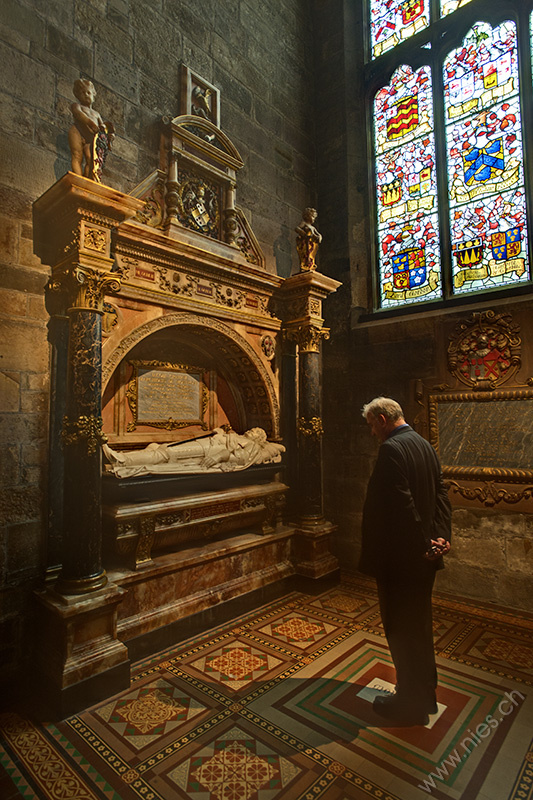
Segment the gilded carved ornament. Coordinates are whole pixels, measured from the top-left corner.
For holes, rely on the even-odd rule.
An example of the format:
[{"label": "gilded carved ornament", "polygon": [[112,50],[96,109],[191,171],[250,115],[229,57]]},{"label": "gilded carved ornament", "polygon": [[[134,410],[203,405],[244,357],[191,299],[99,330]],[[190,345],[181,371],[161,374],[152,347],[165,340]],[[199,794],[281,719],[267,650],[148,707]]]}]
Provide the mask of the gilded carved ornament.
[{"label": "gilded carved ornament", "polygon": [[165,219],[165,183],[158,170],[156,174],[155,183],[147,188],[145,194],[133,194],[144,201],[144,206],[134,217],[135,221],[145,224],[151,227],[159,229],[163,227]]},{"label": "gilded carved ornament", "polygon": [[47,284],[47,289],[51,292],[62,292],[69,298],[68,305],[73,308],[95,311],[100,313],[104,313],[104,295],[118,292],[121,286],[120,279],[116,276],[106,272],[101,272],[88,267],[74,266],[54,274]]},{"label": "gilded carved ornament", "polygon": [[84,231],[83,248],[91,250],[106,253],[107,249],[107,238],[106,231],[94,228],[85,227]]},{"label": "gilded carved ornament", "polygon": [[121,284],[119,278],[108,273],[104,273],[85,267],[76,267],[72,269],[71,275],[77,285],[77,290],[73,305],[76,308],[96,311],[103,313],[104,298],[106,294],[116,293],[120,290]]},{"label": "gilded carved ornament", "polygon": [[293,328],[288,328],[284,330],[284,337],[289,340],[295,341],[298,345],[301,352],[319,352],[320,348],[320,343],[322,339],[329,339],[330,331],[328,328],[318,327],[311,325],[306,325]]},{"label": "gilded carved ornament", "polygon": [[298,432],[305,436],[311,436],[317,438],[321,437],[324,433],[321,417],[313,417],[309,420],[306,420],[303,416],[298,418],[297,427]]},{"label": "gilded carved ornament", "polygon": [[276,346],[275,339],[269,334],[264,334],[261,338],[260,342],[261,348],[267,360],[271,361],[275,358]]},{"label": "gilded carved ornament", "polygon": [[521,342],[518,325],[512,322],[510,314],[497,314],[491,310],[474,313],[471,318],[460,322],[448,346],[448,370],[462,383],[476,390],[491,390],[509,381],[521,366]]},{"label": "gilded carved ornament", "polygon": [[488,507],[492,507],[503,501],[509,504],[515,504],[523,500],[527,500],[533,497],[533,486],[529,486],[514,492],[509,491],[506,489],[497,487],[495,483],[491,481],[485,483],[481,486],[469,487],[464,486],[455,481],[446,481],[452,491],[466,499],[479,501]]},{"label": "gilded carved ornament", "polygon": [[66,414],[63,419],[63,428],[61,434],[63,445],[69,445],[78,444],[85,439],[86,442],[88,455],[93,455],[101,445],[107,442],[107,437],[102,430],[103,422],[101,417],[92,415],[82,415],[77,420],[71,421]]},{"label": "gilded carved ornament", "polygon": [[151,561],[151,552],[155,538],[155,518],[151,516],[144,516],[139,519],[139,537],[137,542],[135,558],[136,564],[140,564]]}]

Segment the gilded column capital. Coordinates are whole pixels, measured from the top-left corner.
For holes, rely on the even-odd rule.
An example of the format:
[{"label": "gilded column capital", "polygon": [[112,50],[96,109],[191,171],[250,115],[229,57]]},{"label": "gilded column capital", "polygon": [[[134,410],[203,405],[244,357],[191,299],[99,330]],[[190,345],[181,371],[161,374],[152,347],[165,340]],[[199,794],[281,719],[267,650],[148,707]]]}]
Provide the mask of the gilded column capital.
[{"label": "gilded column capital", "polygon": [[47,286],[50,292],[63,294],[68,297],[68,304],[70,308],[80,309],[97,312],[103,314],[104,299],[106,295],[116,293],[120,290],[121,284],[119,277],[114,274],[79,265],[75,265],[53,275]]},{"label": "gilded column capital", "polygon": [[290,327],[285,329],[283,334],[286,339],[294,341],[298,344],[299,349],[301,353],[310,352],[320,352],[320,343],[322,339],[329,339],[330,333],[330,329],[313,325],[301,325],[296,327]]}]

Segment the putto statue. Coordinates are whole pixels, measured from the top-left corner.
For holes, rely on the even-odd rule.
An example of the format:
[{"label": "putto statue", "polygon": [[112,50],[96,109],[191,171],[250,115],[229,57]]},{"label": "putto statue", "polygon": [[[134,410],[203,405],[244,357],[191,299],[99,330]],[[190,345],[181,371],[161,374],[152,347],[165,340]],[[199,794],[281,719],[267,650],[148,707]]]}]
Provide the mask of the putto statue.
[{"label": "putto statue", "polygon": [[303,210],[302,220],[299,225],[295,230],[297,234],[296,245],[300,263],[300,271],[312,271],[316,270],[316,263],[315,259],[318,247],[323,238],[314,225],[317,215],[317,211],[313,208],[307,208]]},{"label": "putto statue", "polygon": [[124,478],[147,474],[195,473],[239,471],[256,464],[281,462],[281,454],[286,451],[283,445],[267,441],[266,432],[261,428],[253,428],[240,435],[231,430],[227,432],[217,427],[211,434],[188,441],[166,444],[151,443],[145,449],[123,452],[117,452],[105,444],[101,447],[110,464],[111,471],[119,478]]},{"label": "putto statue", "polygon": [[101,183],[101,174],[114,137],[114,126],[109,122],[104,122],[99,113],[92,108],[96,93],[93,83],[86,79],[79,79],[74,82],[73,93],[79,102],[71,104],[71,110],[74,118],[74,122],[69,131],[68,137],[71,154],[71,168],[74,173],[90,178]]}]

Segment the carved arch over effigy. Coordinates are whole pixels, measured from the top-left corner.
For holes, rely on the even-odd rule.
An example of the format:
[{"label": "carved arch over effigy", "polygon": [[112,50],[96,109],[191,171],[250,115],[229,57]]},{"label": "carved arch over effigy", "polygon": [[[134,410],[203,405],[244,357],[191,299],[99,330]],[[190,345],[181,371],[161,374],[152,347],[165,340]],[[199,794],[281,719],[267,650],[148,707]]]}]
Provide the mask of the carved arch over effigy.
[{"label": "carved arch over effigy", "polygon": [[271,375],[252,346],[234,329],[219,320],[190,313],[171,313],[148,321],[126,335],[103,363],[102,372],[102,384],[104,393],[115,371],[137,345],[160,331],[176,328],[180,334],[196,335],[215,358],[220,371],[237,391],[236,402],[241,411],[245,427],[263,427],[271,439],[278,439],[280,435],[280,405]]}]

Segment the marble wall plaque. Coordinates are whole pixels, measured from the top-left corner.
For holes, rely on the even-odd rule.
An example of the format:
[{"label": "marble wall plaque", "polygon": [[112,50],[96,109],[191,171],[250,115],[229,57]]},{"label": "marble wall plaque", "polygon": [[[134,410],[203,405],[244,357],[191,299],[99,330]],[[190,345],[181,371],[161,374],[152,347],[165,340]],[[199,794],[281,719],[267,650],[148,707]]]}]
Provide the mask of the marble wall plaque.
[{"label": "marble wall plaque", "polygon": [[167,419],[196,421],[202,418],[202,405],[201,396],[202,374],[198,372],[175,371],[152,368],[144,369],[139,367],[137,376],[138,396],[137,400],[138,404],[137,423],[140,424]]},{"label": "marble wall plaque", "polygon": [[516,399],[500,399],[492,398],[488,401],[471,400],[445,401],[437,400],[435,404],[437,415],[438,445],[441,462],[444,467],[514,469],[531,470],[533,466],[533,396]]}]

